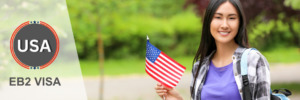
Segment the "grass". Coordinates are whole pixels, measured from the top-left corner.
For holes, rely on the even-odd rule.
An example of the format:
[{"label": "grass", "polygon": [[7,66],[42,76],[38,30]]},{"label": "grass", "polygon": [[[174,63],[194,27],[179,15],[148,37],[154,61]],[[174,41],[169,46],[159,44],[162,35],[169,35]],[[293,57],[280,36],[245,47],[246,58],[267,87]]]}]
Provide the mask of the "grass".
[{"label": "grass", "polygon": [[262,52],[262,53],[267,59],[270,63],[291,63],[300,62],[300,48],[292,47],[287,47],[289,48],[283,47],[279,47],[277,48],[276,48],[272,50],[266,52]]},{"label": "grass", "polygon": [[[145,69],[145,59],[109,59],[105,61],[104,66],[104,70],[103,70],[105,75],[114,76],[122,75],[135,74],[146,74]],[[300,62],[300,53],[299,48],[291,47],[287,48],[277,48],[266,52],[262,52],[262,54],[266,57],[270,64],[271,63],[293,63]],[[80,60],[81,69],[84,76],[96,76],[100,75],[99,66],[99,65],[98,61],[88,60]],[[191,72],[192,66],[193,57],[191,56],[184,56],[186,57],[175,58],[173,58],[187,68],[186,72]]]},{"label": "grass", "polygon": [[[104,70],[103,70],[105,75],[114,76],[122,75],[135,74],[146,74],[145,69],[145,59],[124,59],[120,60],[111,59],[107,60],[106,60],[104,64]],[[80,60],[80,63],[83,76],[96,76],[100,75],[99,64],[97,61],[87,60]],[[185,71],[190,71],[192,67],[192,63],[193,57],[183,57],[179,58],[173,58],[187,68],[188,69]]]}]

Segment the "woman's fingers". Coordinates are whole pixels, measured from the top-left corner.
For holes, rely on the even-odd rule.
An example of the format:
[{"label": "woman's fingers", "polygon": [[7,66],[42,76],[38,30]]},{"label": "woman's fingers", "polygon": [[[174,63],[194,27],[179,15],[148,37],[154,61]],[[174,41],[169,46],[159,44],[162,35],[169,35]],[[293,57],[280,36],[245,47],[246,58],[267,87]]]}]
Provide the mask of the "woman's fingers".
[{"label": "woman's fingers", "polygon": [[155,90],[157,91],[155,91],[163,100],[165,96],[167,98],[165,99],[174,100],[183,100],[179,93],[174,89],[173,88],[169,88],[164,86],[160,83],[157,83],[156,87],[155,85]]},{"label": "woman's fingers", "polygon": [[166,90],[156,90],[156,93],[166,93],[168,91]]},{"label": "woman's fingers", "polygon": [[165,97],[167,94],[167,90],[161,83],[157,83],[157,85],[155,87],[156,92],[162,99],[164,95]]},{"label": "woman's fingers", "polygon": [[157,83],[157,86],[162,86],[162,84],[161,83]]},{"label": "woman's fingers", "polygon": [[157,94],[158,93],[167,93],[167,90],[165,88],[161,87],[157,87],[155,89]]},{"label": "woman's fingers", "polygon": [[166,93],[165,93],[156,93],[161,97],[166,95]]},{"label": "woman's fingers", "polygon": [[163,96],[166,96],[167,95],[166,90],[157,90],[156,92],[163,100]]},{"label": "woman's fingers", "polygon": [[156,86],[158,89],[171,90],[174,88],[169,88],[164,86],[160,83],[157,83],[157,86]]},{"label": "woman's fingers", "polygon": [[173,90],[173,88],[164,87],[164,89],[168,90],[169,91]]},{"label": "woman's fingers", "polygon": [[164,86],[160,85],[162,84],[157,84],[157,87],[156,85],[155,90],[165,90]]}]

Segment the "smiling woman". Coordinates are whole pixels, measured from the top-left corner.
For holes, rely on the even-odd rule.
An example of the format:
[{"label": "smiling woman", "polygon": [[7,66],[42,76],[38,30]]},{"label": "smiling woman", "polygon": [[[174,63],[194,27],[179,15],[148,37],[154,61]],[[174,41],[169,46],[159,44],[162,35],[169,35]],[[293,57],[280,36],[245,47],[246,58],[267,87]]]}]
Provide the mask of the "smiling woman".
[{"label": "smiling woman", "polygon": [[[204,18],[202,31],[202,35],[199,47],[194,59],[194,65],[192,71],[193,77],[190,89],[191,89],[191,98],[195,100],[246,100],[250,99],[261,100],[270,100],[270,84],[269,65],[266,59],[259,51],[255,50],[250,51],[247,61],[248,65],[248,69],[249,87],[250,88],[249,93],[243,93],[243,87],[244,89],[240,67],[241,56],[245,50],[249,47],[244,14],[239,0],[211,0],[208,6],[206,9]],[[157,93],[161,98],[165,98],[167,100],[181,100],[182,98],[178,92],[174,89],[168,88],[158,83],[155,88]]]},{"label": "smiling woman", "polygon": [[218,46],[218,43],[224,44],[225,43],[235,43],[233,39],[236,35],[238,31],[239,25],[239,19],[238,14],[236,10],[232,4],[228,2],[226,2],[220,6],[214,15],[210,26],[210,31],[212,35],[216,41],[216,42]]}]

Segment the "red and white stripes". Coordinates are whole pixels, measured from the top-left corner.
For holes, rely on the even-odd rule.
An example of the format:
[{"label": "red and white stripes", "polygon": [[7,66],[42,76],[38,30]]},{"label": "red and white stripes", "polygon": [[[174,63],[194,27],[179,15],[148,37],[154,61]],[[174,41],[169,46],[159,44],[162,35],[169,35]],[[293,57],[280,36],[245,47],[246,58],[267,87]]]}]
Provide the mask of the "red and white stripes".
[{"label": "red and white stripes", "polygon": [[186,68],[172,59],[162,52],[161,52],[157,59],[156,59],[154,63],[153,63],[149,60],[146,57],[146,72],[153,78],[157,81],[170,88],[172,88],[176,86],[179,82]]}]

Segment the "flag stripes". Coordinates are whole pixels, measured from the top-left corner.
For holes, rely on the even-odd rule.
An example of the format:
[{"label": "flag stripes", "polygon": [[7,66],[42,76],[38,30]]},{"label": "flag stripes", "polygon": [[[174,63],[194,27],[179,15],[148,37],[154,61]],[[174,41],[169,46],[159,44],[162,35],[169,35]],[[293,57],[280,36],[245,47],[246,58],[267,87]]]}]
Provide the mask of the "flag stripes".
[{"label": "flag stripes", "polygon": [[166,81],[171,84],[173,85],[177,84],[177,83],[171,80],[167,77],[158,72],[157,72],[153,70],[149,67],[145,69],[148,70],[146,71],[153,73],[157,76],[165,81]]},{"label": "flag stripes", "polygon": [[[170,70],[174,73],[175,73],[176,76],[179,77],[182,75],[180,73],[182,72],[180,72],[174,68],[172,67],[168,67],[169,71]],[[157,64],[161,66],[165,66],[163,67],[167,66],[171,66],[168,64],[165,63],[167,62],[162,61],[159,59],[158,58]]]},{"label": "flag stripes", "polygon": [[165,54],[166,53],[161,52],[162,56],[161,54],[162,58],[163,58],[169,62],[170,63],[177,68],[181,70],[181,72],[184,72],[186,68],[180,64],[178,63],[174,60]]},{"label": "flag stripes", "polygon": [[165,86],[170,87],[168,88],[176,87],[173,85],[169,84],[169,82],[167,82],[160,78],[155,75],[157,74],[153,74],[150,70],[149,72],[147,69],[146,67],[146,71],[148,74],[149,75],[156,80],[161,83]]},{"label": "flag stripes", "polygon": [[146,66],[147,67],[151,69],[155,69],[153,71],[161,73],[165,76],[172,80],[176,82],[180,82],[179,81],[180,76],[179,78],[175,78],[172,74],[171,76],[170,73],[166,72],[165,71],[160,69],[160,68],[153,64],[150,63],[152,62],[148,63],[147,61]]},{"label": "flag stripes", "polygon": [[162,52],[161,52],[155,62],[153,63],[149,60],[146,57],[146,72],[153,78],[164,85],[170,88],[172,88],[176,86],[179,82],[186,68],[180,64],[176,62],[175,63],[173,62],[174,60],[169,57]]}]

